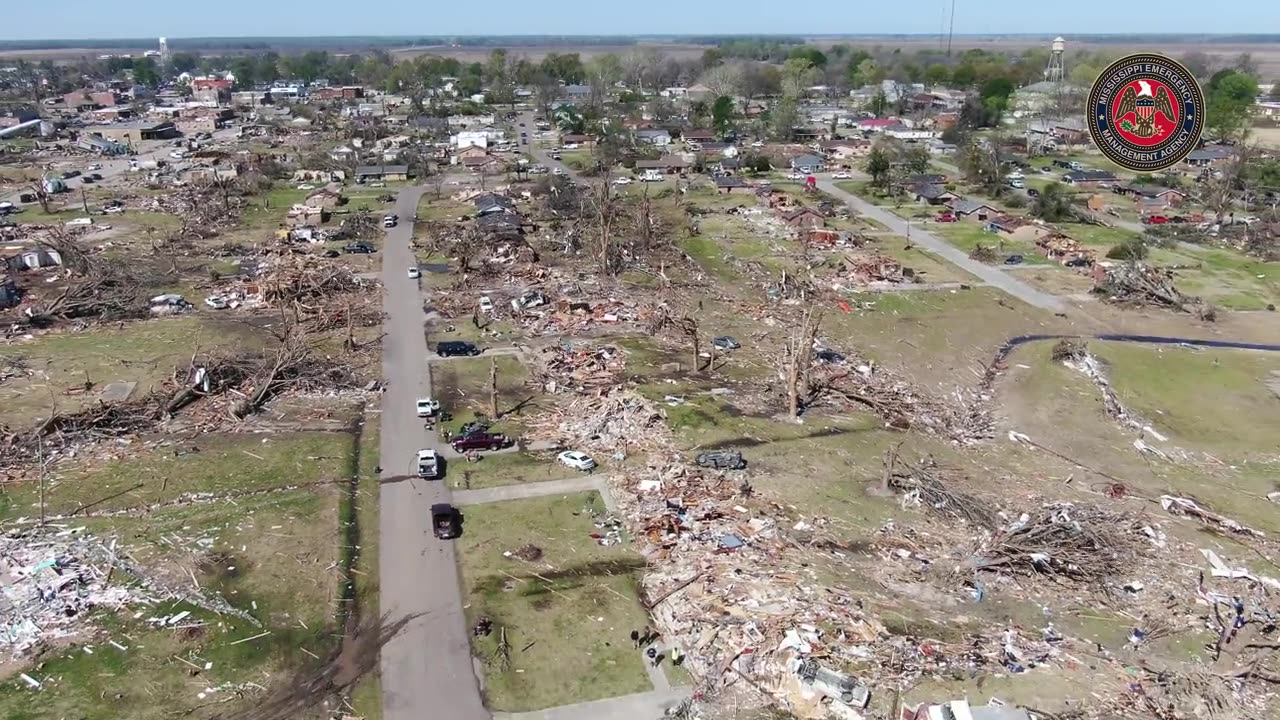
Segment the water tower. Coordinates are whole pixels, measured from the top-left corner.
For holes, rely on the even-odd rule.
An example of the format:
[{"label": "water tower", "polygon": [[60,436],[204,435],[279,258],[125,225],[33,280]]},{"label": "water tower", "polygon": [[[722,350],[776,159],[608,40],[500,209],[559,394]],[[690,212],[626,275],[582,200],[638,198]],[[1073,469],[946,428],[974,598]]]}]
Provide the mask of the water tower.
[{"label": "water tower", "polygon": [[167,66],[169,59],[169,50],[167,45],[167,41],[165,37],[159,37],[159,44],[160,62],[162,66]]},{"label": "water tower", "polygon": [[1045,72],[1045,80],[1052,83],[1061,83],[1065,81],[1066,77],[1064,60],[1065,46],[1065,40],[1060,36],[1052,40],[1051,53]]}]

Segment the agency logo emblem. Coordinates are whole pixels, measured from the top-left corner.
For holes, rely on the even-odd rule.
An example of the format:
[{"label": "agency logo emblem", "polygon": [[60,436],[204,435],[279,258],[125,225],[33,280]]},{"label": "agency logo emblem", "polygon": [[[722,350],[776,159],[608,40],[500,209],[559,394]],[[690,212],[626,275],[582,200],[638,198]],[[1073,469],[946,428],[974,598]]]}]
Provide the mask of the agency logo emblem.
[{"label": "agency logo emblem", "polygon": [[1086,121],[1094,143],[1106,157],[1121,167],[1140,172],[1156,172],[1175,165],[1197,147],[1204,125],[1204,100],[1202,92],[1193,75],[1177,62],[1157,54],[1136,54],[1122,58],[1103,71],[1093,85],[1089,98]]}]

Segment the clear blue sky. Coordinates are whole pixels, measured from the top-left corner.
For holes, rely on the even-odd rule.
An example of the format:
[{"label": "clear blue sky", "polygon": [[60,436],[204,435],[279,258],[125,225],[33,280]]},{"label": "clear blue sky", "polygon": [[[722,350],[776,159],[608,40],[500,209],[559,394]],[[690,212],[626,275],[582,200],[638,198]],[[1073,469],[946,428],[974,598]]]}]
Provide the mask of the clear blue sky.
[{"label": "clear blue sky", "polygon": [[[47,3],[7,0],[0,11],[0,39],[252,36],[594,34],[723,34],[940,33],[948,0],[897,2],[890,0],[810,0],[803,2],[748,0],[646,0],[622,3],[576,0],[483,0],[479,2],[453,2],[441,0],[385,0],[364,4],[347,0],[219,0],[201,3],[148,0],[104,4],[101,0],[59,0],[53,13]],[[1070,34],[1095,33],[1280,33],[1280,16],[1276,0],[1165,0],[1161,2],[1121,2],[1111,0],[957,0],[955,32],[959,34],[1003,33]]]}]

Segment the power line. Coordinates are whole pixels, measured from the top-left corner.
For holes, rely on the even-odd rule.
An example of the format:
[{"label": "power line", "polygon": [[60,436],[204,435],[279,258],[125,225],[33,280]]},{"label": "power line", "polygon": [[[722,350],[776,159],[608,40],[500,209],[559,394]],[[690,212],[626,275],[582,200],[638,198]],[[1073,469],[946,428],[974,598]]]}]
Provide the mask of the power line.
[{"label": "power line", "polygon": [[957,0],[952,0],[951,8],[950,21],[947,38],[947,56],[950,57],[952,52],[952,40],[954,32],[955,6]]}]

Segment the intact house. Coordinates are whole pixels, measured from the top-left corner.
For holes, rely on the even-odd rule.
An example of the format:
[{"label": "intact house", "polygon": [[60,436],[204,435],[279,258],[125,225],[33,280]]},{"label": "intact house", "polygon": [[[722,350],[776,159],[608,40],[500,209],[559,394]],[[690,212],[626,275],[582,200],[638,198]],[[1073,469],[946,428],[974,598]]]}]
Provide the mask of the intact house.
[{"label": "intact house", "polygon": [[942,185],[934,184],[916,184],[909,189],[914,196],[917,202],[922,202],[931,205],[943,205],[950,201],[957,199],[957,195],[945,189]]},{"label": "intact house", "polygon": [[1114,183],[1118,180],[1115,175],[1109,171],[1103,170],[1074,170],[1063,174],[1063,182],[1068,185],[1080,187],[1095,187]]},{"label": "intact house", "polygon": [[720,175],[732,175],[738,172],[741,168],[741,162],[739,158],[735,157],[726,157],[720,159],[717,167],[713,168],[713,172]]},{"label": "intact house", "polygon": [[808,174],[821,172],[824,170],[826,161],[822,157],[812,154],[802,154],[791,159],[790,166],[795,171]]},{"label": "intact house", "polygon": [[339,146],[328,152],[329,158],[336,162],[343,163],[352,162],[356,156],[356,152],[353,148],[346,146]]},{"label": "intact house", "polygon": [[373,181],[405,181],[409,178],[408,165],[381,165],[377,166],[360,166],[356,168],[355,173],[356,183],[362,183]]},{"label": "intact house", "polygon": [[946,203],[954,215],[961,219],[971,218],[984,223],[991,217],[998,215],[1000,211],[992,206],[978,201],[957,198]]},{"label": "intact house", "polygon": [[1113,186],[1112,192],[1118,194],[1132,197],[1139,203],[1145,207],[1167,208],[1181,206],[1186,200],[1187,194],[1177,189],[1133,183]]},{"label": "intact house", "polygon": [[793,228],[812,228],[825,226],[825,218],[821,213],[814,209],[809,207],[799,207],[782,213],[780,217],[784,223]]},{"label": "intact house", "polygon": [[1185,159],[1186,163],[1194,167],[1203,167],[1219,165],[1232,157],[1233,153],[1231,149],[1222,147],[1207,147],[1191,151]]},{"label": "intact house", "polygon": [[683,172],[690,167],[690,163],[683,158],[677,155],[667,155],[655,160],[641,160],[636,162],[635,169],[640,172],[651,171],[658,174],[671,174]]},{"label": "intact house", "polygon": [[671,144],[672,138],[670,134],[667,130],[659,128],[648,128],[638,130],[634,133],[639,142],[660,147],[664,147]]}]

